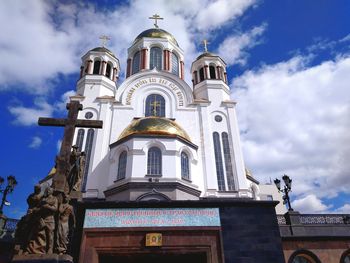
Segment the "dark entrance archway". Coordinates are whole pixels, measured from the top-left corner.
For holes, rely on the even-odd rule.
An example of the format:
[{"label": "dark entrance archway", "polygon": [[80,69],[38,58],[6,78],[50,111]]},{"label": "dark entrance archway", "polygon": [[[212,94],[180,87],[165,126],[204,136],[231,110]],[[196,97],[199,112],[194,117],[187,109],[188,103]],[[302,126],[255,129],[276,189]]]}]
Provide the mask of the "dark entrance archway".
[{"label": "dark entrance archway", "polygon": [[129,255],[131,254],[125,255],[101,255],[99,261],[101,263],[113,263],[117,262],[130,263],[165,263],[163,262],[170,263],[200,263],[207,262],[207,258],[205,253],[200,253],[178,254],[161,254],[163,253],[148,254],[138,253],[140,254]]}]

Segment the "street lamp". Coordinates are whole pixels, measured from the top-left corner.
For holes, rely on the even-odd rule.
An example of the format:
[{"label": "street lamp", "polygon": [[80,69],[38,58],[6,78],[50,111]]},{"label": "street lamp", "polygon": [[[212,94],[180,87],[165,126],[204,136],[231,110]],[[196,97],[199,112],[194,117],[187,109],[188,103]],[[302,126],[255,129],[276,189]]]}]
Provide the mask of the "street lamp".
[{"label": "street lamp", "polygon": [[288,211],[293,211],[292,206],[291,208],[289,193],[291,190],[292,179],[290,179],[290,177],[284,174],[284,175],[282,178],[284,185],[283,189],[281,189],[281,180],[280,180],[276,178],[274,181],[275,184],[278,190],[278,192],[282,192],[284,194],[282,198],[283,198],[283,204],[287,204],[288,206]]},{"label": "street lamp", "polygon": [[9,205],[9,202],[6,200],[7,194],[12,193],[14,189],[17,184],[16,178],[12,175],[11,175],[7,177],[7,186],[4,188],[2,188],[2,186],[5,180],[3,179],[5,178],[0,177],[0,193],[4,193],[3,194],[0,207],[0,215],[4,214],[3,213],[3,206],[5,205]]}]

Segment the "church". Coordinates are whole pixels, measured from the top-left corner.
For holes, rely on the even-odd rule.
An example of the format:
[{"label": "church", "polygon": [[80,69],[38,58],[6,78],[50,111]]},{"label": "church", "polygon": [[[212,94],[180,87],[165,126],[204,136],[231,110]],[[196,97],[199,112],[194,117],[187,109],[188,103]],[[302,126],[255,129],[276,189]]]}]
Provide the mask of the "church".
[{"label": "church", "polygon": [[[69,236],[70,240],[67,252],[73,258],[52,258],[52,254],[38,260],[37,255],[14,257],[13,262],[74,262],[79,263],[144,262],[239,263],[289,263],[350,262],[350,218],[342,215],[302,215],[290,209],[287,214],[280,195],[274,185],[260,184],[246,168],[240,142],[240,136],[236,113],[236,102],[231,99],[225,62],[219,56],[208,51],[204,40],[204,52],[193,61],[189,72],[185,72],[184,62],[185,54],[172,34],[157,26],[158,15],[154,15],[155,27],[142,32],[135,37],[127,51],[124,80],[120,80],[121,65],[117,56],[104,45],[90,50],[83,56],[75,95],[69,99],[82,105],[77,117],[83,121],[100,121],[103,127],[76,127],[73,139],[74,148],[72,154],[84,153],[83,169],[73,187],[79,195],[73,197],[76,223]],[[4,225],[8,231],[6,239],[0,235],[0,245],[4,244],[8,247],[3,251],[0,246],[0,255],[8,255],[15,226],[10,229],[11,220],[7,220]],[[56,175],[54,170],[41,183],[42,188],[51,184]],[[184,78],[189,73],[193,83],[187,83]]]},{"label": "church", "polygon": [[[226,64],[219,56],[208,51],[205,41],[205,50],[193,61],[190,72],[184,71],[184,53],[176,39],[168,32],[158,27],[156,19],[155,27],[142,32],[135,37],[127,51],[126,76],[124,81],[119,81],[120,61],[105,45],[90,50],[83,56],[76,94],[71,99],[84,105],[77,118],[103,121],[103,129],[77,128],[74,138],[74,143],[79,151],[84,151],[86,156],[85,169],[81,185],[83,201],[78,203],[78,212],[81,231],[75,235],[74,247],[81,247],[74,257],[81,262],[115,262],[119,261],[136,262],[184,261],[191,262],[284,262],[275,211],[276,201],[267,201],[266,195],[259,192],[259,182],[252,177],[245,167],[240,141],[236,112],[236,102],[231,100],[226,71]],[[191,74],[192,83],[185,83],[185,74]]]}]

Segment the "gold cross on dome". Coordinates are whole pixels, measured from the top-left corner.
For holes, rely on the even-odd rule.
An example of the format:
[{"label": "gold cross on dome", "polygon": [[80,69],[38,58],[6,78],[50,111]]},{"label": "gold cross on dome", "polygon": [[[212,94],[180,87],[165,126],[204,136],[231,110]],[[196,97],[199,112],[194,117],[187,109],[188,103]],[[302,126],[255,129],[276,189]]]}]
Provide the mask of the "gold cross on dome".
[{"label": "gold cross on dome", "polygon": [[151,108],[152,106],[153,116],[157,116],[157,107],[160,107],[161,106],[160,102],[159,102],[156,100],[154,100],[154,101],[150,103]]},{"label": "gold cross on dome", "polygon": [[207,45],[211,42],[208,42],[205,38],[202,42],[204,46],[204,51],[207,52],[208,52]]},{"label": "gold cross on dome", "polygon": [[107,43],[110,39],[110,37],[106,35],[102,35],[98,38],[102,41],[101,42],[102,47],[105,47]]},{"label": "gold cross on dome", "polygon": [[157,28],[159,28],[158,24],[157,23],[158,20],[162,20],[165,18],[161,18],[158,14],[155,14],[151,17],[148,18],[151,19],[155,20],[154,26]]}]

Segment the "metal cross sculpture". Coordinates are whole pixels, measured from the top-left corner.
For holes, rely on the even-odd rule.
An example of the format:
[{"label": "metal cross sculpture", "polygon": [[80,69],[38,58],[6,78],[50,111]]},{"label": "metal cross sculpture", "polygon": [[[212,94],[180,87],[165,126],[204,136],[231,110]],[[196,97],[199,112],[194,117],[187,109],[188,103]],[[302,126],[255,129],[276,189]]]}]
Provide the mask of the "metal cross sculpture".
[{"label": "metal cross sculpture", "polygon": [[211,42],[208,42],[205,38],[202,42],[204,46],[204,51],[207,52],[208,52],[207,45]]},{"label": "metal cross sculpture", "polygon": [[157,28],[159,28],[158,24],[157,23],[158,20],[162,20],[165,18],[161,18],[158,14],[155,14],[151,17],[148,18],[151,19],[155,20],[154,26]]},{"label": "metal cross sculpture", "polygon": [[56,173],[53,178],[52,186],[54,190],[59,192],[66,193],[68,192],[67,185],[67,175],[69,171],[69,162],[75,130],[75,127],[94,128],[102,128],[103,122],[94,120],[83,120],[77,119],[79,110],[82,110],[82,105],[77,101],[73,101],[67,104],[68,113],[68,117],[66,119],[62,118],[39,118],[38,124],[42,126],[59,126],[64,127],[64,133],[62,142],[60,152],[56,160]]},{"label": "metal cross sculpture", "polygon": [[105,47],[107,43],[110,39],[110,37],[106,35],[102,35],[98,38],[102,41],[101,42],[102,47]]},{"label": "metal cross sculpture", "polygon": [[161,105],[161,103],[156,100],[154,100],[154,101],[150,103],[151,108],[152,106],[153,116],[157,116],[157,107],[160,107]]}]

